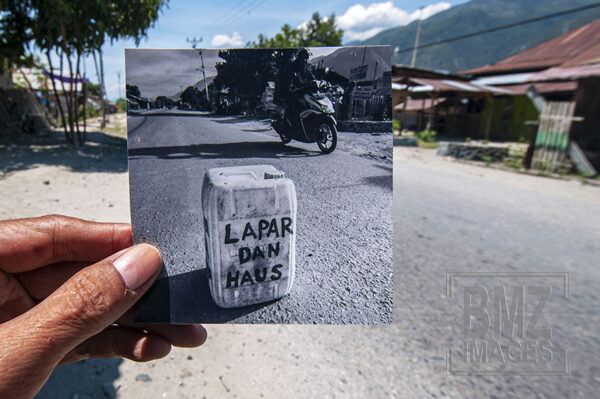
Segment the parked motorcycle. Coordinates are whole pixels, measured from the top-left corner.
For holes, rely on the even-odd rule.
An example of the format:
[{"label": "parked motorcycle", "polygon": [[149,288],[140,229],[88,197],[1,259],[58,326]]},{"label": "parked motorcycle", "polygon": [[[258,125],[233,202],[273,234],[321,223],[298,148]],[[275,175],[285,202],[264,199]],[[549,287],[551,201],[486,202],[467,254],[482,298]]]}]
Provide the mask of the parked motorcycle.
[{"label": "parked motorcycle", "polygon": [[291,95],[282,106],[278,115],[272,123],[273,128],[279,135],[284,144],[289,143],[292,139],[307,143],[317,143],[321,151],[326,154],[331,153],[337,145],[337,122],[334,116],[334,109],[333,104],[326,94],[330,85],[326,81],[312,80],[302,87],[291,90]]}]

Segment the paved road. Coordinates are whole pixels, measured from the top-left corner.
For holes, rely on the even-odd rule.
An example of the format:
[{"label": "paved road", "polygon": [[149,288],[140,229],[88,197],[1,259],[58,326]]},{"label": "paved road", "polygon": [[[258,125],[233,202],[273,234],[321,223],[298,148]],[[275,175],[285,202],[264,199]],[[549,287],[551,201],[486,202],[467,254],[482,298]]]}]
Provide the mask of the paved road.
[{"label": "paved road", "polygon": [[[217,322],[226,321],[247,322],[326,323],[389,323],[392,318],[392,165],[337,150],[328,155],[322,155],[315,144],[292,143],[284,147],[269,126],[253,121],[241,121],[236,118],[219,118],[208,115],[129,116],[129,161],[134,237],[138,240],[155,244],[164,250],[166,267],[170,277],[158,283],[154,292],[142,306],[140,315],[169,317],[172,322]],[[224,311],[215,307],[210,297],[206,280],[201,201],[201,189],[204,173],[208,168],[251,164],[271,164],[284,172],[296,185],[298,208],[297,265],[296,278],[291,295],[273,304]]]},{"label": "paved road", "polygon": [[[448,161],[434,155],[430,151],[396,148],[394,154],[394,189],[395,275],[395,320],[401,334],[413,336],[415,340],[402,352],[418,356],[420,365],[436,395],[443,396],[442,392],[460,392],[459,397],[596,397],[600,384],[600,309],[599,305],[600,275],[600,187],[585,186],[578,182],[528,176]],[[446,367],[446,347],[459,348],[464,336],[462,307],[446,297],[446,272],[568,272],[570,297],[565,299],[555,291],[547,304],[539,325],[552,328],[553,341],[569,350],[570,376],[525,376],[491,375],[449,377],[444,375]],[[535,277],[535,283],[546,283],[545,279]]]},{"label": "paved road", "polygon": [[[253,397],[278,398],[292,396],[302,398],[324,397],[381,398],[594,398],[600,389],[598,291],[600,189],[576,183],[521,175],[449,162],[423,150],[396,149],[394,166],[395,280],[395,310],[393,326],[266,326],[208,325],[210,338],[203,347],[196,349],[176,349],[164,360],[144,364],[114,359],[94,359],[58,368],[39,397],[44,398],[69,397],[91,398],[104,397],[103,385],[118,388],[119,397],[218,398]],[[520,376],[450,376],[446,375],[445,348],[461,331],[454,326],[463,316],[445,301],[445,272],[449,271],[525,270],[569,271],[571,279],[571,298],[569,302],[556,302],[551,313],[557,317],[548,324],[570,350],[570,375],[566,377]],[[94,167],[83,175],[78,168],[47,166],[17,172],[0,180],[0,188],[13,194],[4,201],[23,204],[4,217],[25,217],[60,211],[70,215],[105,221],[128,221],[126,173],[98,173],[99,163],[87,160],[83,164]],[[90,196],[90,187],[106,186],[97,199]],[[124,157],[120,160],[118,172],[126,165]],[[28,156],[18,162],[32,163]],[[34,192],[36,204],[29,204]],[[74,191],[79,201],[72,201]]]}]

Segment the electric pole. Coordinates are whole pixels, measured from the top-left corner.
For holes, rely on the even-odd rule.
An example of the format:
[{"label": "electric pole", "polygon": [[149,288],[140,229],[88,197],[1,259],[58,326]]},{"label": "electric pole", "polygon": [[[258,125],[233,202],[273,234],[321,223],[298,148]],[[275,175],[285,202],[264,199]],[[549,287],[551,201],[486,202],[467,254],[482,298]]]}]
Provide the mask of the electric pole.
[{"label": "electric pole", "polygon": [[[202,65],[201,70],[203,74],[203,78],[204,82],[205,90],[206,95],[207,103],[210,103],[208,90],[205,72],[205,68],[203,60],[203,50],[198,50],[201,60]],[[197,69],[195,70],[199,70],[201,69]]]},{"label": "electric pole", "polygon": [[422,13],[423,7],[422,5],[419,9],[419,16],[416,35],[415,40],[410,67],[414,68],[416,62],[417,52],[419,44],[421,28],[422,18]]}]

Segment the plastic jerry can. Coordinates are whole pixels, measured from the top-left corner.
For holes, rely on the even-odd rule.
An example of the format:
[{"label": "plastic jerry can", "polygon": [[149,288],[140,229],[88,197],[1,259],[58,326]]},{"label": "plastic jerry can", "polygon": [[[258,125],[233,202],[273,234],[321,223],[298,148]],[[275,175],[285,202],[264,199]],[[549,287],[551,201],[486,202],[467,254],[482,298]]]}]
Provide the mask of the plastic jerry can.
[{"label": "plastic jerry can", "polygon": [[205,173],[202,189],[202,205],[204,221],[207,266],[209,270],[209,284],[212,297],[217,305],[224,308],[240,307],[270,301],[288,295],[293,284],[295,269],[296,220],[296,194],[293,182],[284,176],[283,172],[270,165],[211,168]]}]

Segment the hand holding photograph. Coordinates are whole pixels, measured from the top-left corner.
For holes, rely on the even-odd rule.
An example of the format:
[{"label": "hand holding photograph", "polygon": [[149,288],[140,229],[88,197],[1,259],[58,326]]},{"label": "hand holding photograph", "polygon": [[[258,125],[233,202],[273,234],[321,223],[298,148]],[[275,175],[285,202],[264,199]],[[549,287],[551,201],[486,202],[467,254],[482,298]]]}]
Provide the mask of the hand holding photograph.
[{"label": "hand holding photograph", "polygon": [[134,243],[147,242],[160,248],[165,267],[154,286],[136,307],[136,322],[205,323],[385,324],[391,322],[393,289],[391,66],[391,49],[386,46],[275,49],[183,50],[126,49],[126,68],[131,215]]}]

